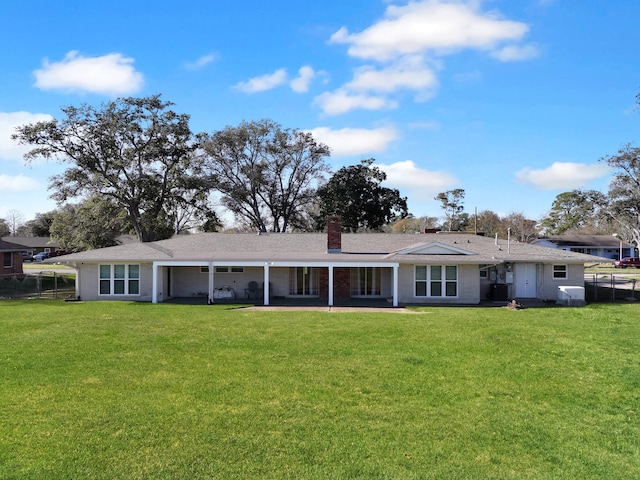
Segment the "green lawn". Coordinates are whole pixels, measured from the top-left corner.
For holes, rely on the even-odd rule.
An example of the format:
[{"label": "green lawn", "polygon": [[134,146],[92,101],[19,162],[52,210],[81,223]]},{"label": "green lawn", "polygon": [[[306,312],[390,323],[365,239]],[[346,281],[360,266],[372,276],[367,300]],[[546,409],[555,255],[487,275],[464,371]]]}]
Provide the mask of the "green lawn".
[{"label": "green lawn", "polygon": [[263,479],[627,479],[640,477],[640,306],[635,304],[592,305],[582,308],[546,308],[512,311],[505,308],[419,308],[419,314],[248,311],[220,306],[157,305],[113,302],[0,301],[0,479]]}]

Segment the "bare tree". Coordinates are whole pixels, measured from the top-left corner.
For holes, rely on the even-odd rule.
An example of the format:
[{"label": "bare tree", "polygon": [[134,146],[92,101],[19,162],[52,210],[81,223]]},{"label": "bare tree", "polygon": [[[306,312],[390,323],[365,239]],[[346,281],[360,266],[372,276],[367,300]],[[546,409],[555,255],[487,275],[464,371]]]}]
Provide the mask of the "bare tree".
[{"label": "bare tree", "polygon": [[203,170],[210,180],[210,185],[222,194],[221,203],[234,214],[240,223],[247,223],[261,231],[286,232],[292,221],[315,199],[317,185],[330,170],[325,160],[331,150],[325,145],[315,141],[310,134],[298,130],[284,129],[272,120],[266,120],[245,122],[236,127],[228,127],[212,134],[200,134],[199,139],[202,153],[201,157]]},{"label": "bare tree", "polygon": [[7,215],[5,220],[9,227],[11,237],[12,236],[17,236],[20,229],[24,224],[24,218],[21,212],[15,209],[13,209],[8,211]]},{"label": "bare tree", "polygon": [[640,148],[625,145],[616,155],[600,159],[616,171],[609,186],[608,202],[602,211],[617,225],[618,233],[627,241],[633,242],[636,246],[640,246]]},{"label": "bare tree", "polygon": [[502,222],[502,235],[506,237],[510,228],[510,230],[512,239],[525,243],[529,243],[538,238],[539,234],[539,229],[536,220],[527,219],[522,213],[514,212],[505,217]]}]

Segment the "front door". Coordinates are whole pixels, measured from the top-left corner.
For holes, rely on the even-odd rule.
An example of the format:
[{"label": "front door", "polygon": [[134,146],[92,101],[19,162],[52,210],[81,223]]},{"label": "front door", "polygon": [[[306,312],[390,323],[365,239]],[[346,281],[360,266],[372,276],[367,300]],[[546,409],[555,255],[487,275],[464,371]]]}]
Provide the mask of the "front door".
[{"label": "front door", "polygon": [[537,275],[536,264],[522,263],[524,264],[515,264],[515,269],[514,273],[515,281],[515,298],[536,298],[537,294]]}]

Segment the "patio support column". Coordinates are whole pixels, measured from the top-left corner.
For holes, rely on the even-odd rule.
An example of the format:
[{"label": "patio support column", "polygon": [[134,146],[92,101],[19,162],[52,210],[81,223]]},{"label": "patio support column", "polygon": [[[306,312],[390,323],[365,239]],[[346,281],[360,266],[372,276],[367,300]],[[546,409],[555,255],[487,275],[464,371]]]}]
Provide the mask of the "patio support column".
[{"label": "patio support column", "polygon": [[399,266],[394,264],[393,269],[393,307],[397,307],[398,305],[398,272]]},{"label": "patio support column", "polygon": [[75,291],[75,292],[76,299],[81,299],[80,295],[81,275],[81,270],[82,269],[78,268],[77,264],[73,264],[76,272]]},{"label": "patio support column", "polygon": [[270,294],[269,287],[269,265],[265,263],[264,270],[264,276],[263,297],[263,302],[265,306],[269,306],[269,298]]},{"label": "patio support column", "polygon": [[156,304],[158,301],[158,265],[154,262],[152,266],[152,303]]},{"label": "patio support column", "polygon": [[333,265],[329,265],[328,268],[328,306],[333,306],[334,300],[334,269]]},{"label": "patio support column", "polygon": [[214,301],[214,269],[213,262],[209,262],[208,267],[208,303],[213,305]]}]

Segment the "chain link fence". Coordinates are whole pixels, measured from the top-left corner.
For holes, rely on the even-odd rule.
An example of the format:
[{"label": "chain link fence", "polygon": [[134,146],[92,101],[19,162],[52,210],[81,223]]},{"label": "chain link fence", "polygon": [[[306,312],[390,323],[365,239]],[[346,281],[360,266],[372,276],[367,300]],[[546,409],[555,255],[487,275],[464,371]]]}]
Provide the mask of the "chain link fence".
[{"label": "chain link fence", "polygon": [[631,275],[599,274],[585,275],[585,294],[587,302],[596,303],[623,301],[636,301],[640,300],[640,292],[636,291],[637,278]]},{"label": "chain link fence", "polygon": [[54,271],[43,271],[31,274],[18,274],[0,275],[0,299],[27,299],[31,298],[54,299],[71,299],[75,298],[75,274],[61,273]]}]

